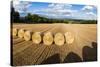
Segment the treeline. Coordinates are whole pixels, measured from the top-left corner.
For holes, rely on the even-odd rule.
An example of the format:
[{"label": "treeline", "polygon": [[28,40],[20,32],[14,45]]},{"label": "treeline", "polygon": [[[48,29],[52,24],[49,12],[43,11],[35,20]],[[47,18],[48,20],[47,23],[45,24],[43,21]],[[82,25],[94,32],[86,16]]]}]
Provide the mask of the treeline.
[{"label": "treeline", "polygon": [[97,20],[73,20],[77,23],[82,24],[97,24]]},{"label": "treeline", "polygon": [[33,24],[38,23],[65,23],[69,24],[67,23],[74,24],[97,24],[97,21],[95,20],[83,20],[69,19],[52,19],[44,17],[34,14],[29,13],[24,17],[20,17],[20,15],[18,11],[17,13],[13,7],[11,7],[11,22],[16,23],[35,23]]}]

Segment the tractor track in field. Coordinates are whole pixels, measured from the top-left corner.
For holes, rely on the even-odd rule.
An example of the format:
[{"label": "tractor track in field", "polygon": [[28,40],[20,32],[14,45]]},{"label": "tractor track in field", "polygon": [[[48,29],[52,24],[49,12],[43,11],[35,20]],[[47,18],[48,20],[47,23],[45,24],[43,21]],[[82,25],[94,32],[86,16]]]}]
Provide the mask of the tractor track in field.
[{"label": "tractor track in field", "polygon": [[[47,61],[46,59],[50,58],[51,57],[56,54],[59,55],[60,61],[56,63],[63,63],[63,62],[70,52],[72,52],[78,55],[81,59],[82,62],[84,60],[83,55],[83,47],[87,46],[91,48],[92,49],[93,47],[92,42],[98,43],[97,42],[97,28],[96,24],[85,24],[87,25],[83,24],[20,24],[22,25],[18,24],[13,24],[13,27],[16,28],[21,29],[21,28],[31,31],[35,32],[39,32],[40,31],[41,33],[50,32],[54,35],[55,33],[59,33],[60,32],[64,34],[65,32],[69,32],[73,33],[74,37],[75,37],[75,41],[71,44],[63,43],[65,44],[61,46],[57,46],[57,45],[53,43],[52,45],[48,46],[44,45],[42,41],[40,44],[35,44],[31,41],[26,41],[23,39],[17,38],[19,37],[12,37],[13,53],[13,65],[30,65],[35,64],[33,65],[41,64],[45,64],[47,63],[48,64],[52,62],[49,62],[53,60]],[[56,57],[54,58],[56,62]]]}]

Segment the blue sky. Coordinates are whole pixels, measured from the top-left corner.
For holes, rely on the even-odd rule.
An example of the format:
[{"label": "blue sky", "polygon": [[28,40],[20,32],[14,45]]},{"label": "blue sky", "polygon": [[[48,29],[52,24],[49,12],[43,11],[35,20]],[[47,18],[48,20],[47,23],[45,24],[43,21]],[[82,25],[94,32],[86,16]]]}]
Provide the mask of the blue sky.
[{"label": "blue sky", "polygon": [[15,1],[14,0],[13,5],[15,9],[15,10],[19,12],[21,16],[23,16],[27,15],[27,13],[35,14],[39,14],[38,15],[50,18],[62,19],[66,18],[73,19],[79,19],[92,20],[96,20],[97,18],[97,10],[96,6],[90,5],[82,5],[74,4],[60,3],[51,3],[37,2],[22,1]]}]

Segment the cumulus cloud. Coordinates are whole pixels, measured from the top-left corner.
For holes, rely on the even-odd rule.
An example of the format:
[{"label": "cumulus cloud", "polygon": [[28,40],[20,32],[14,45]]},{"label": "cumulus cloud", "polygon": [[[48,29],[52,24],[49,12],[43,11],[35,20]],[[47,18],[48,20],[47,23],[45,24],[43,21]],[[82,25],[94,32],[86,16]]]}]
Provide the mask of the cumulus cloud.
[{"label": "cumulus cloud", "polygon": [[51,4],[49,4],[48,7],[54,7],[56,5],[53,3]]},{"label": "cumulus cloud", "polygon": [[[41,10],[41,11],[46,13],[46,15],[48,15],[52,17],[52,16],[57,18],[57,17],[59,18],[63,16],[71,16],[72,10],[71,10],[72,5],[69,4],[61,4],[59,3],[59,4],[56,3],[57,4],[53,3],[48,5],[48,8]],[[48,13],[48,14],[47,14]]]},{"label": "cumulus cloud", "polygon": [[14,0],[13,2],[13,6],[19,5],[20,2],[18,0]]},{"label": "cumulus cloud", "polygon": [[82,9],[83,11],[88,12],[92,11],[94,8],[93,6],[84,6]]},{"label": "cumulus cloud", "polygon": [[91,12],[86,13],[86,12],[79,11],[74,13],[73,14],[73,19],[78,19],[91,20],[96,20],[97,19],[97,15],[95,13]]},{"label": "cumulus cloud", "polygon": [[26,12],[28,7],[32,6],[31,5],[30,2],[25,1],[21,1],[15,0],[13,1],[13,5],[15,9],[15,11],[17,11],[21,13]]},{"label": "cumulus cloud", "polygon": [[89,13],[86,13],[90,19],[95,19],[96,21],[97,17],[96,14],[92,12],[87,12]]},{"label": "cumulus cloud", "polygon": [[85,14],[87,14],[88,15],[95,16],[97,15],[92,12],[89,12]]},{"label": "cumulus cloud", "polygon": [[57,4],[53,3],[51,4],[50,4],[47,6],[53,9],[63,9],[68,8],[68,9],[72,7],[73,6],[69,4],[65,4],[59,3],[60,4],[56,3]]},{"label": "cumulus cloud", "polygon": [[[94,8],[96,8],[96,6],[91,6],[93,5],[89,6],[91,5],[87,6],[84,6],[81,10],[83,11],[80,11],[82,14],[80,14],[84,17],[81,18],[85,19],[96,20],[97,19],[97,15],[93,12]],[[83,14],[85,14],[83,15],[82,15]]]}]

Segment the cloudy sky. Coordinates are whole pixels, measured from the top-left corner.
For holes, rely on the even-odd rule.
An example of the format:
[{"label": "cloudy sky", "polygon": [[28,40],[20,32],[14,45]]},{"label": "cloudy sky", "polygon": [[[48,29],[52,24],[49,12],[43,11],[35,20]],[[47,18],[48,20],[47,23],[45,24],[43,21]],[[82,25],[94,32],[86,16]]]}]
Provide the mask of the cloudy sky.
[{"label": "cloudy sky", "polygon": [[59,3],[50,3],[36,2],[21,1],[19,2],[20,1],[15,1],[14,0],[13,5],[15,9],[15,10],[19,12],[21,16],[25,16],[27,13],[36,14],[50,18],[63,19],[63,18],[78,19],[92,20],[96,20],[97,18],[97,10],[96,6],[90,5],[83,5],[73,4]]}]

